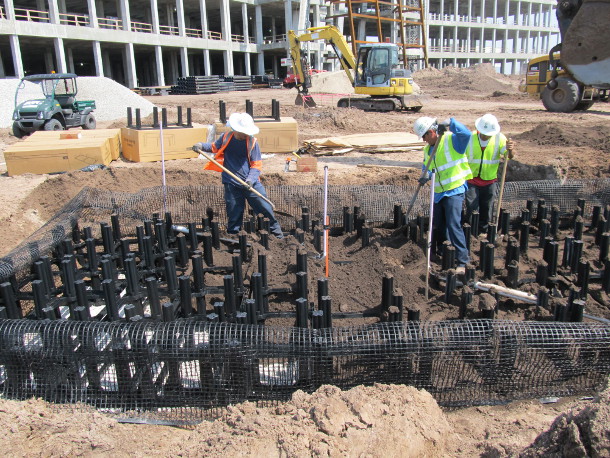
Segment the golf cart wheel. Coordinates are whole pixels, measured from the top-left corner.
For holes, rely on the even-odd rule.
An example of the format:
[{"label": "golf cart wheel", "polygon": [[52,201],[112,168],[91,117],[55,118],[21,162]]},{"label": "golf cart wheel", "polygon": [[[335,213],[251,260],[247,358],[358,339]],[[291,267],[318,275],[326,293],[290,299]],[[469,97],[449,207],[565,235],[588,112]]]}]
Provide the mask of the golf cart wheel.
[{"label": "golf cart wheel", "polygon": [[19,138],[23,138],[26,134],[19,126],[16,122],[14,122],[12,128],[12,132],[15,137],[21,139]]},{"label": "golf cart wheel", "polygon": [[56,119],[52,119],[45,123],[44,128],[45,131],[55,131],[64,130],[64,128],[60,121]]},{"label": "golf cart wheel", "polygon": [[96,121],[95,117],[91,114],[88,114],[86,117],[82,126],[82,128],[87,130],[91,130],[96,128]]}]

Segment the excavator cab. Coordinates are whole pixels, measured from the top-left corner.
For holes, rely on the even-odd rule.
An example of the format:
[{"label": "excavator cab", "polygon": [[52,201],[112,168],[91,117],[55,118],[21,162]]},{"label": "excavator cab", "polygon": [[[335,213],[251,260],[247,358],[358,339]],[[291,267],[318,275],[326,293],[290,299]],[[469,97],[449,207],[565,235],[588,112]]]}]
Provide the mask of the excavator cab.
[{"label": "excavator cab", "polygon": [[384,87],[389,86],[389,83],[393,66],[398,64],[398,49],[396,46],[376,45],[362,45],[358,52],[355,83],[355,87]]}]

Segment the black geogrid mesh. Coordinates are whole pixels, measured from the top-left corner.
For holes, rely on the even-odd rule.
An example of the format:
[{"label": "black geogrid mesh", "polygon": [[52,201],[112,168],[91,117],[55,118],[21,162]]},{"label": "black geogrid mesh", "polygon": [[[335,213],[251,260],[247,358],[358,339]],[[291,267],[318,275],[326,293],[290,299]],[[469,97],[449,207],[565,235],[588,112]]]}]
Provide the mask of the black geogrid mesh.
[{"label": "black geogrid mesh", "polygon": [[[110,222],[110,215],[117,214],[125,232],[134,235],[136,226],[156,212],[160,213],[171,212],[174,223],[200,222],[208,207],[213,209],[220,224],[224,224],[226,217],[223,186],[199,186],[193,187],[158,187],[145,189],[137,193],[112,192],[99,189],[85,188],[40,229],[18,247],[0,260],[0,281],[4,281],[12,275],[21,273],[42,255],[48,253],[70,234],[75,223],[82,227],[91,226],[95,236],[99,236],[99,222]],[[505,187],[502,206],[514,217],[518,216],[526,200],[546,199],[547,209],[556,204],[564,214],[572,211],[580,198],[586,200],[585,215],[591,212],[591,206],[610,204],[610,179],[588,180],[508,182]],[[380,224],[393,221],[393,206],[398,203],[407,209],[416,187],[385,185],[333,186],[328,188],[328,211],[333,225],[342,225],[343,207],[359,207],[370,224]],[[322,220],[324,196],[323,186],[267,186],[267,193],[269,198],[280,212],[276,215],[283,227],[288,229],[294,227],[294,218],[300,218],[302,207],[308,207],[312,219]],[[429,207],[429,190],[426,186],[417,196],[411,215],[427,215]]]},{"label": "black geogrid mesh", "polygon": [[22,320],[0,320],[0,388],[4,397],[19,399],[35,396],[56,403],[85,403],[129,419],[185,423],[217,414],[226,405],[243,401],[270,402],[285,400],[297,389],[312,391],[324,384],[333,384],[344,390],[363,383],[407,384],[429,391],[442,406],[464,406],[551,395],[591,394],[603,385],[610,369],[610,327],[592,324],[489,321],[490,320],[385,323],[361,327],[330,328],[318,330],[230,324],[213,324],[192,320],[163,323],[91,323],[63,321],[41,322]]},{"label": "black geogrid mesh", "polygon": [[[128,418],[179,423],[212,415],[225,405],[246,400],[265,402],[286,399],[297,389],[312,390],[326,383],[344,388],[371,383],[404,383],[429,390],[442,406],[456,406],[498,402],[544,395],[590,394],[604,382],[610,371],[610,327],[594,324],[484,321],[418,322],[385,323],[358,328],[304,329],[206,323],[193,318],[164,323],[156,322],[124,323],[16,320],[0,320],[0,388],[5,397],[22,399],[35,395],[57,403],[83,402]],[[85,189],[22,245],[0,261],[1,281],[26,275],[33,262],[71,235],[73,226],[90,227],[99,238],[100,222],[109,222],[112,214],[118,215],[124,235],[133,236],[134,228],[155,213],[171,212],[175,224],[201,221],[210,206],[221,223],[225,220],[222,186],[151,188],[132,194]],[[593,206],[610,204],[610,179],[565,182],[529,182],[507,183],[503,205],[515,218],[528,200],[545,199],[547,207],[558,205],[563,213],[571,213],[580,198],[586,200],[585,215]],[[359,206],[369,222],[379,224],[393,221],[394,204],[399,203],[406,209],[415,188],[391,186],[330,186],[329,209],[332,224],[342,225],[343,207]],[[299,217],[303,206],[309,207],[313,219],[322,218],[323,187],[268,186],[268,194],[279,210]],[[428,213],[428,196],[422,192],[416,202],[412,216]],[[294,226],[294,218],[278,215],[286,230]]]}]

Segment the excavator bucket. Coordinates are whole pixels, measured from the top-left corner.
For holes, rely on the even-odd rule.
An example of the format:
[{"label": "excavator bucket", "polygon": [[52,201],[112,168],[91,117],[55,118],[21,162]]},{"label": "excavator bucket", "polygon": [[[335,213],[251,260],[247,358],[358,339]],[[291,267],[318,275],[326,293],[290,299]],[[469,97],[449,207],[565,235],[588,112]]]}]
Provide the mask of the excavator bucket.
[{"label": "excavator bucket", "polygon": [[317,106],[312,96],[310,95],[306,95],[299,93],[296,98],[295,101],[295,105],[299,106],[303,106],[307,108],[311,108]]}]

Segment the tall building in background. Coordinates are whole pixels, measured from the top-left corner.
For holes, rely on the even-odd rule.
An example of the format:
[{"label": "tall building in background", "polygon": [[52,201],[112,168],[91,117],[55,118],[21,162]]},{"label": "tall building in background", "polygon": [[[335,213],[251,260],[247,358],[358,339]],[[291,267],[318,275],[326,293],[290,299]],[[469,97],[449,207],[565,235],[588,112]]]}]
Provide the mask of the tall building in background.
[{"label": "tall building in background", "polygon": [[[533,56],[545,53],[557,41],[558,33],[554,12],[555,0],[474,0],[470,2],[463,0],[400,0],[405,7],[421,5],[424,22],[422,30],[407,26],[410,11],[398,22],[391,19],[402,13],[377,2],[365,3],[314,0],[0,0],[0,77],[20,77],[26,74],[57,72],[73,72],[81,76],[107,76],[129,87],[163,86],[175,84],[178,77],[194,75],[271,75],[282,78],[289,69],[281,64],[287,56],[286,32],[330,24],[336,24],[351,41],[352,34],[359,41],[375,41],[381,38],[387,41],[426,42],[430,66],[441,67],[449,65],[466,66],[481,62],[492,62],[501,73],[517,73],[521,64]],[[329,70],[339,69],[336,58],[325,43],[308,43],[312,67]],[[414,69],[424,66],[423,49],[409,49],[408,66]],[[388,16],[383,25],[369,18]],[[396,24],[404,24],[402,32]]]}]

